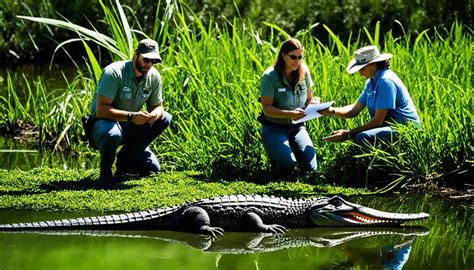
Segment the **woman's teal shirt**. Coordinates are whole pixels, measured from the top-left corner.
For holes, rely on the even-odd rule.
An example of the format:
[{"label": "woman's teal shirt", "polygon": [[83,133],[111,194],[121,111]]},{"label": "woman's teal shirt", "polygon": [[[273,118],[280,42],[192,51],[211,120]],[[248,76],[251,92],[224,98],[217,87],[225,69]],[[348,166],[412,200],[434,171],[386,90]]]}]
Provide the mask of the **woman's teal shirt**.
[{"label": "woman's teal shirt", "polygon": [[[307,98],[307,91],[313,86],[313,82],[309,70],[306,65],[303,64],[305,73],[304,78],[296,84],[294,88],[291,86],[284,76],[272,67],[268,68],[262,75],[260,83],[260,97],[269,97],[273,98],[273,106],[285,110],[293,110],[297,108],[302,108],[304,109]],[[292,119],[288,118],[275,118],[265,115],[266,120],[279,124],[292,124]]]}]

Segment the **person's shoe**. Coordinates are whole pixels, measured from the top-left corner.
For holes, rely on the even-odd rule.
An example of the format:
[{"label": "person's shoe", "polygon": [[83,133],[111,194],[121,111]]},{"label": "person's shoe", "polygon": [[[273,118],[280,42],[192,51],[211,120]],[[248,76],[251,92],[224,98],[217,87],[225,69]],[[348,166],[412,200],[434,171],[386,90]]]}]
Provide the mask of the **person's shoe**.
[{"label": "person's shoe", "polygon": [[120,177],[124,178],[127,175],[131,175],[135,176],[144,177],[150,176],[154,174],[159,174],[159,170],[154,169],[153,165],[152,168],[146,164],[133,161],[130,161],[128,165],[125,165],[124,162],[117,162],[116,167],[116,177]]},{"label": "person's shoe", "polygon": [[127,158],[122,155],[119,154],[117,157],[116,166],[116,176],[123,177],[128,174],[132,174],[135,173],[133,169],[131,168],[136,167],[136,166],[135,162],[130,158]]},{"label": "person's shoe", "polygon": [[121,182],[125,181],[125,179],[126,173],[119,172],[117,171],[114,176],[113,181],[114,182]]},{"label": "person's shoe", "polygon": [[100,174],[99,181],[104,182],[108,182],[113,179],[113,175],[111,170],[101,170]]},{"label": "person's shoe", "polygon": [[130,173],[130,170],[127,168],[122,167],[124,166],[119,166],[117,165],[116,169],[115,176],[119,178],[124,178],[126,175]]},{"label": "person's shoe", "polygon": [[109,186],[124,181],[124,180],[123,176],[119,175],[116,175],[114,176],[111,171],[105,171],[107,172],[102,172],[100,173],[99,182],[104,185]]},{"label": "person's shoe", "polygon": [[303,172],[299,175],[298,180],[298,181],[305,182],[309,181],[313,176],[313,172],[311,171],[306,171],[304,172]]}]

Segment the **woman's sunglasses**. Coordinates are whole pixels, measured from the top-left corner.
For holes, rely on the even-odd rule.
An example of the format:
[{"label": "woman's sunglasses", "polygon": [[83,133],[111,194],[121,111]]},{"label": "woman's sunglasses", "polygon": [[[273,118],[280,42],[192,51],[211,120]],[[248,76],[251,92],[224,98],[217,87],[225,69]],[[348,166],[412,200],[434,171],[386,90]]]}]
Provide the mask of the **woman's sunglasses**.
[{"label": "woman's sunglasses", "polygon": [[287,55],[291,58],[290,59],[294,60],[299,59],[299,60],[303,59],[303,55]]},{"label": "woman's sunglasses", "polygon": [[159,59],[153,59],[147,58],[143,58],[144,63],[148,64],[149,63],[151,62],[153,64],[159,63],[160,62]]}]

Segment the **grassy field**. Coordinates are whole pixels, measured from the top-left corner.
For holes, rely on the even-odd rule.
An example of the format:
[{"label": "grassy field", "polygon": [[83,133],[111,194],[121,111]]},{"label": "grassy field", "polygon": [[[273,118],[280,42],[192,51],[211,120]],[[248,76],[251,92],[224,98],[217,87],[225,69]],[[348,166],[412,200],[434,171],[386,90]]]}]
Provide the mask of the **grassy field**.
[{"label": "grassy field", "polygon": [[[154,35],[161,45],[163,64],[156,65],[164,80],[164,96],[166,109],[173,115],[173,124],[152,146],[162,161],[165,171],[199,171],[209,178],[255,179],[263,175],[268,167],[259,132],[260,125],[255,119],[261,110],[258,102],[260,74],[274,61],[278,47],[289,35],[276,25],[267,23],[263,26],[271,35],[262,36],[262,30],[238,19],[229,22],[226,28],[210,23],[208,28],[190,10],[174,10],[170,7],[155,26]],[[398,186],[443,180],[449,184],[467,181],[473,170],[473,140],[472,35],[463,33],[463,25],[455,23],[450,29],[428,30],[436,31],[432,39],[424,32],[414,35],[408,31],[404,37],[395,39],[390,33],[385,33],[383,45],[379,42],[381,35],[378,24],[372,34],[363,28],[359,33],[383,51],[393,53],[392,67],[408,88],[422,121],[422,130],[400,127],[401,139],[393,145],[361,148],[350,143],[335,144],[325,142],[320,139],[335,129],[356,127],[368,120],[368,113],[350,120],[325,117],[309,122],[307,126],[315,145],[318,157],[318,179],[330,182],[351,180],[367,185],[376,182],[389,185],[379,191],[386,191]],[[104,7],[104,20],[110,27],[110,33],[102,33],[80,28],[68,22],[22,17],[28,20],[76,31],[81,39],[87,52],[87,70],[78,69],[77,77],[68,83],[67,89],[52,92],[42,86],[41,82],[25,77],[28,86],[24,89],[16,89],[12,83],[8,83],[7,94],[0,97],[0,125],[12,127],[21,123],[29,123],[39,130],[40,142],[48,142],[55,151],[84,151],[84,145],[80,143],[81,128],[80,117],[87,113],[100,71],[107,63],[100,63],[94,52],[95,46],[106,47],[114,60],[129,59],[138,40],[144,36],[136,18],[130,23],[120,7]],[[315,84],[314,95],[321,97],[323,101],[335,100],[338,107],[354,102],[363,88],[364,81],[360,76],[346,74],[345,67],[357,48],[367,44],[357,41],[346,45],[324,25],[313,25],[307,29],[303,29],[295,35],[305,46],[305,62],[309,67]],[[310,34],[323,28],[330,32],[330,44],[324,45]]]},{"label": "grassy field", "polygon": [[360,189],[343,188],[322,183],[318,184],[299,182],[249,182],[229,180],[209,180],[200,173],[188,171],[186,172],[166,173],[142,179],[131,178],[124,182],[110,186],[106,186],[98,180],[98,170],[90,170],[84,171],[40,168],[29,171],[14,170],[10,171],[0,171],[0,209],[20,209],[70,211],[88,210],[98,212],[123,211],[133,211],[180,204],[188,201],[215,196],[235,194],[264,194],[297,198],[314,197],[320,195],[329,196],[333,194],[363,194],[368,192]]}]

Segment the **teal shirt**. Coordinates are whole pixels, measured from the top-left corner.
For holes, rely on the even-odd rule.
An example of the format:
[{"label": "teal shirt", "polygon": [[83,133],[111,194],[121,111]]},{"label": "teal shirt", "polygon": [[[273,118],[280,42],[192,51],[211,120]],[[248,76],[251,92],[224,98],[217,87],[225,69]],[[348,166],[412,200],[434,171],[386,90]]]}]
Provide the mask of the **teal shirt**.
[{"label": "teal shirt", "polygon": [[[297,108],[304,108],[307,98],[307,91],[313,86],[313,82],[309,70],[305,64],[304,66],[305,74],[304,79],[300,81],[292,88],[286,79],[273,67],[268,68],[262,75],[260,83],[260,97],[264,96],[273,98],[273,106],[285,110],[293,110]],[[275,118],[265,115],[265,117],[268,121],[280,124],[292,124],[292,119],[288,118]]]},{"label": "teal shirt", "polygon": [[90,107],[91,115],[96,115],[97,96],[100,95],[108,98],[112,100],[112,106],[118,109],[128,111],[140,111],[146,102],[148,108],[153,106],[162,105],[162,88],[161,77],[158,71],[153,66],[149,71],[138,83],[135,77],[131,60],[128,61],[120,61],[112,63],[105,68],[102,73]]}]

